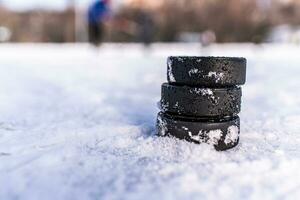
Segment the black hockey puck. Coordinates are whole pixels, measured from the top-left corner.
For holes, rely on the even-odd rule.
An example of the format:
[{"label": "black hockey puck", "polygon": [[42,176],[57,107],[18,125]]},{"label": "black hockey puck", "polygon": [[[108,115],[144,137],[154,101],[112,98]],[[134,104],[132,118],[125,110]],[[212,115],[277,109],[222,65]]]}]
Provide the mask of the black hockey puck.
[{"label": "black hockey puck", "polygon": [[210,144],[214,146],[216,150],[221,151],[229,149],[234,147],[238,144],[239,140],[240,126],[240,120],[238,116],[233,117],[229,118],[225,118],[220,120],[208,120],[201,118],[183,117],[171,115],[161,112],[159,112],[157,120],[157,131],[159,136],[171,136],[191,142],[199,143],[206,143]]},{"label": "black hockey puck", "polygon": [[186,116],[205,117],[216,117],[231,116],[235,115],[239,113],[241,109],[241,97],[242,93],[240,87],[218,88],[201,88],[185,86],[181,86],[171,85],[167,83],[162,84],[161,99],[161,107],[162,111],[169,113]]},{"label": "black hockey puck", "polygon": [[167,62],[168,68],[167,78],[169,83],[181,85],[197,86],[206,87],[225,87],[239,85],[244,85],[246,78],[246,59],[237,57],[190,57],[181,56],[177,57],[169,57]]}]

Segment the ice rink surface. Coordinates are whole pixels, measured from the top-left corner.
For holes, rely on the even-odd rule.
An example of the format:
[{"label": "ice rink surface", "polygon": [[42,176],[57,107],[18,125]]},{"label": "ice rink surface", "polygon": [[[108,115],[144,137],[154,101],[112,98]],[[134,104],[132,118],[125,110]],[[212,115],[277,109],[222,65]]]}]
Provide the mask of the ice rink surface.
[{"label": "ice rink surface", "polygon": [[[202,49],[197,45],[165,44],[157,44],[145,51],[140,45],[118,45],[106,44],[98,51],[86,45],[27,45],[0,45],[0,199],[56,200],[63,199],[81,200],[86,199],[116,200],[165,199],[197,200],[202,199],[299,199],[300,193],[300,47],[284,45],[269,45],[255,46],[250,44],[234,45],[214,45],[208,48]],[[160,84],[166,81],[166,57],[170,55],[192,55],[243,56],[248,58],[247,83],[243,88],[243,98],[241,118],[241,141],[239,147],[226,152],[217,152],[209,145],[197,145],[169,138],[160,138],[153,136],[157,111],[156,103],[160,97]]]}]

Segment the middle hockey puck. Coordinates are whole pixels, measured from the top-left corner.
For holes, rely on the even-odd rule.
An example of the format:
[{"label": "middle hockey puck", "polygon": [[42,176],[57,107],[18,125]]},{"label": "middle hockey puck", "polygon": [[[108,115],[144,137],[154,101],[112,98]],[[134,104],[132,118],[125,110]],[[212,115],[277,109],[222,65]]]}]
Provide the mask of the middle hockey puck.
[{"label": "middle hockey puck", "polygon": [[203,117],[216,117],[220,118],[226,116],[233,116],[239,113],[241,109],[241,98],[242,92],[240,87],[218,88],[201,88],[185,86],[181,86],[171,85],[167,83],[162,84],[161,103],[161,107],[162,111],[173,114],[186,116]]}]

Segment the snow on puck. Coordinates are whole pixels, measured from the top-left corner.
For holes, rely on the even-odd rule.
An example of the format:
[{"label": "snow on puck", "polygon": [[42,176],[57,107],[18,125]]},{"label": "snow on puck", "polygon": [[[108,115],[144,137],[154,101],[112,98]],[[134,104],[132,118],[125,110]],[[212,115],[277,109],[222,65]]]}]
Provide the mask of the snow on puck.
[{"label": "snow on puck", "polygon": [[165,82],[162,86],[160,107],[162,111],[169,113],[186,116],[205,117],[216,117],[220,118],[224,116],[231,116],[235,115],[239,113],[241,109],[241,98],[242,92],[240,87],[218,88],[201,88],[185,86],[181,86],[171,85]]},{"label": "snow on puck", "polygon": [[171,115],[161,112],[159,112],[157,120],[157,132],[159,136],[166,136],[177,137],[175,138],[186,140],[190,142],[194,142],[199,144],[204,143],[210,144],[214,146],[216,150],[221,151],[229,149],[234,147],[238,144],[239,140],[240,126],[240,120],[238,116],[216,120],[210,120],[202,118],[198,118],[177,116]]},{"label": "snow on puck", "polygon": [[168,82],[174,84],[183,85],[213,87],[224,87],[238,85],[243,85],[246,80],[246,59],[237,57],[192,57],[181,56],[177,57],[169,57],[167,62],[168,68],[167,74]]}]

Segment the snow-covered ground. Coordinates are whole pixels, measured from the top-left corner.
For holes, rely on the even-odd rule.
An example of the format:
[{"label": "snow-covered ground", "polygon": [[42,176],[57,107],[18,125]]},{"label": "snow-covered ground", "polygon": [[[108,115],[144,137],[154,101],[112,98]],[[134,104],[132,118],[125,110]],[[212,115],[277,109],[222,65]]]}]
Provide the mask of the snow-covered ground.
[{"label": "snow-covered ground", "polygon": [[[140,45],[105,45],[98,52],[86,45],[0,45],[0,199],[26,199],[30,200],[49,199],[99,199],[112,200],[127,199],[132,200],[149,199],[232,199],[299,199],[300,193],[300,46],[254,46],[250,44],[236,45],[216,45],[202,50],[196,45],[157,44],[150,50],[144,51]],[[160,84],[166,81],[166,59],[167,55],[204,55],[243,56],[248,59],[247,83],[243,88],[243,100],[241,118],[241,141],[239,147],[226,152],[216,152],[211,146],[193,144],[169,138],[160,138],[153,136],[157,111],[156,104],[160,97]]]}]

